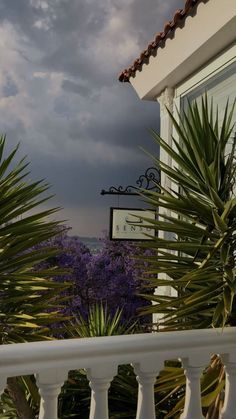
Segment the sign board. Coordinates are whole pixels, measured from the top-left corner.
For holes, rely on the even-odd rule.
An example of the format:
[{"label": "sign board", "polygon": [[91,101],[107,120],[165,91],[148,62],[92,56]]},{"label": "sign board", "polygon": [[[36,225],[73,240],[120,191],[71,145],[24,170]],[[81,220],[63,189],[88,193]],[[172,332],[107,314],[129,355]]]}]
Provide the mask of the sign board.
[{"label": "sign board", "polygon": [[155,221],[156,216],[156,212],[153,210],[147,210],[128,208],[115,208],[113,206],[110,210],[110,240],[128,240],[132,241],[136,240],[140,241],[147,240],[152,240],[155,236],[155,230],[151,227],[153,225],[140,217],[145,217]]}]

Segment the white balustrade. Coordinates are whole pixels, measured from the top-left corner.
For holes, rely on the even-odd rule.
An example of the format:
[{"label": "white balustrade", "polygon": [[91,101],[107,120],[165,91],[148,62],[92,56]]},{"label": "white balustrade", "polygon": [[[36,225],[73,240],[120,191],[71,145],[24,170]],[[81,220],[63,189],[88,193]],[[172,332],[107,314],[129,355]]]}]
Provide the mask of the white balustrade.
[{"label": "white balustrade", "polygon": [[39,419],[57,419],[57,407],[58,397],[61,391],[62,386],[67,377],[67,371],[64,371],[63,368],[57,368],[53,369],[48,369],[44,371],[40,371],[36,376],[36,381],[39,389],[39,393],[41,397],[40,410]]},{"label": "white balustrade", "polygon": [[186,378],[186,386],[185,403],[184,410],[180,418],[181,419],[205,419],[202,413],[201,402],[201,391],[200,380],[202,372],[209,362],[209,357],[206,352],[205,356],[201,354],[190,357],[186,359],[182,359],[182,362]]},{"label": "white balustrade", "polygon": [[90,386],[92,391],[91,396],[90,414],[89,419],[109,419],[108,404],[108,391],[111,382],[117,370],[116,366],[112,364],[109,365],[105,364],[95,366],[87,370],[87,375],[90,382]]},{"label": "white balustrade", "polygon": [[219,354],[225,366],[226,378],[225,400],[221,419],[236,419],[235,401],[236,397],[236,327],[231,328],[189,331],[171,332],[160,332],[145,334],[79,339],[39,342],[5,345],[0,345],[0,392],[5,388],[7,377],[35,374],[41,397],[39,419],[57,419],[57,399],[63,384],[67,377],[68,370],[85,369],[90,380],[91,396],[90,419],[109,419],[107,394],[110,383],[115,375],[119,365],[126,364],[132,364],[139,383],[139,387],[136,419],[155,419],[155,411],[153,389],[156,378],[165,360],[181,359],[185,370],[186,378],[186,392],[185,405],[181,419],[199,419],[203,418],[200,395],[200,375],[213,354]]},{"label": "white balustrade", "polygon": [[137,377],[137,380],[139,384],[138,399],[137,412],[136,419],[144,419],[148,418],[151,419],[155,419],[156,415],[155,414],[154,386],[154,385],[159,372],[163,366],[164,362],[159,362],[157,366],[152,356],[146,359],[144,355],[142,362],[138,364],[134,364],[134,370]]},{"label": "white balustrade", "polygon": [[235,404],[236,400],[236,350],[234,353],[233,351],[228,354],[223,356],[222,357],[222,361],[224,362],[225,368],[226,381],[225,392],[225,396],[224,405],[221,414],[221,419],[235,419],[236,417],[236,408]]}]

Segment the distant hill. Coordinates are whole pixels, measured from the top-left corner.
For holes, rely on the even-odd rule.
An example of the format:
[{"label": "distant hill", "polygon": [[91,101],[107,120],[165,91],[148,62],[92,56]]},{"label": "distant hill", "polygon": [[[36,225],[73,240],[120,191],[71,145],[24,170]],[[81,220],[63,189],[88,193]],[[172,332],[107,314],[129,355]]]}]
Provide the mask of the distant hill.
[{"label": "distant hill", "polygon": [[90,249],[91,253],[95,254],[99,252],[101,250],[102,246],[103,245],[101,240],[99,238],[93,237],[84,237],[78,236],[79,240],[83,243]]}]

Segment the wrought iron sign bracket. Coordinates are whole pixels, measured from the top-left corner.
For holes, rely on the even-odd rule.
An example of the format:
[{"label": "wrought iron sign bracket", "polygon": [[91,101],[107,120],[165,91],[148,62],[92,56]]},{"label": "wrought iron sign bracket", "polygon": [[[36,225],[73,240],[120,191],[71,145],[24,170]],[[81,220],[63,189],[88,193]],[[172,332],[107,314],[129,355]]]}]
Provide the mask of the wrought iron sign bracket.
[{"label": "wrought iron sign bracket", "polygon": [[125,187],[121,186],[117,187],[111,186],[108,190],[104,190],[104,188],[101,192],[101,195],[119,195],[134,196],[139,195],[138,190],[141,188],[148,190],[156,191],[160,192],[160,188],[158,186],[160,183],[160,169],[155,167],[151,167],[146,170],[144,174],[140,176],[136,182],[136,186],[129,185]]}]

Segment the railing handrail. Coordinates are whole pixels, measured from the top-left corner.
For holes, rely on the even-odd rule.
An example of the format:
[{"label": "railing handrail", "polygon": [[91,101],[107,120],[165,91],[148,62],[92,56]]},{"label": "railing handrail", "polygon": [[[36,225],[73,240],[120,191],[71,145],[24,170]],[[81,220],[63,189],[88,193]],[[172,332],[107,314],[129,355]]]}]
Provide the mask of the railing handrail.
[{"label": "railing handrail", "polygon": [[236,349],[236,327],[228,327],[224,329],[204,329],[181,331],[148,333],[144,334],[125,335],[105,337],[85,338],[62,340],[42,341],[26,343],[8,344],[0,346],[0,371],[3,375],[6,371],[9,376],[32,374],[42,369],[56,368],[60,365],[67,369],[89,368],[91,362],[98,365],[102,362],[108,363],[110,362],[119,364],[139,362],[144,356],[155,353],[160,359],[174,359],[203,351],[210,354],[219,353],[223,354],[229,350]]},{"label": "railing handrail", "polygon": [[58,419],[58,397],[70,370],[84,369],[89,380],[91,389],[91,397],[89,419],[109,419],[108,396],[108,390],[111,382],[117,373],[119,364],[132,364],[138,383],[138,397],[136,419],[156,419],[154,389],[156,378],[164,366],[165,360],[181,359],[186,379],[186,395],[181,419],[203,419],[201,400],[201,390],[200,381],[202,373],[210,362],[211,355],[218,353],[225,368],[225,396],[224,405],[221,412],[221,419],[235,419],[236,361],[236,327],[228,327],[224,329],[207,329],[140,334],[76,339],[43,341],[25,343],[0,345],[0,394],[6,387],[8,377],[12,377],[35,374],[37,386],[41,397],[39,415],[39,419]]}]

